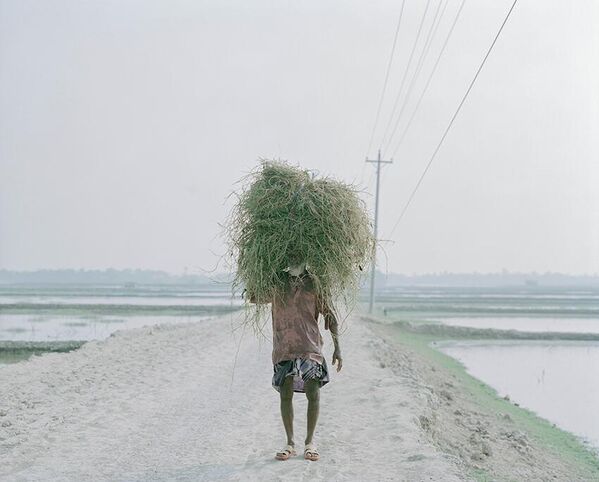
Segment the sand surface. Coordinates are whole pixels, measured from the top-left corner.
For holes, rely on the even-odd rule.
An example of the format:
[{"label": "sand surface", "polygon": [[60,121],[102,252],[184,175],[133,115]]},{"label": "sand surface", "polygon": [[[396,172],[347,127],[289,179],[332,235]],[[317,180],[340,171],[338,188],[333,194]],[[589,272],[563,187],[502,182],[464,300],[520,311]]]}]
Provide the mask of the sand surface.
[{"label": "sand surface", "polygon": [[[104,341],[89,343],[72,353],[50,353],[13,365],[0,366],[0,480],[141,480],[373,480],[442,481],[472,480],[472,465],[460,451],[452,450],[438,434],[443,428],[443,416],[436,418],[435,395],[443,390],[444,379],[426,379],[431,369],[415,356],[392,349],[368,323],[354,317],[342,338],[344,367],[321,392],[321,416],[315,439],[321,454],[320,462],[308,462],[299,456],[283,463],[272,458],[285,442],[276,393],[269,384],[272,372],[269,341],[231,331],[232,315],[191,324],[149,327],[119,332]],[[305,434],[306,402],[304,395],[295,394],[296,442],[301,451]],[[505,446],[493,445],[500,472],[509,473],[513,456],[521,457],[519,448],[510,448],[510,439]],[[545,480],[554,480],[561,473],[541,467],[533,473]],[[476,450],[485,453],[484,437],[473,418],[472,433],[479,429]],[[331,349],[327,339],[326,354],[330,359]]]}]

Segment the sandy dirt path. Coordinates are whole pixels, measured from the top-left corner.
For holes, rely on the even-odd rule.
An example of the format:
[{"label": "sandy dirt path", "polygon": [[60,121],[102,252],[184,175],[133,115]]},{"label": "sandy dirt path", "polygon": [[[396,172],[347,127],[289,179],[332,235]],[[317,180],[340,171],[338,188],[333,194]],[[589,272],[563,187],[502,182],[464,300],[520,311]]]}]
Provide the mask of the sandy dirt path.
[{"label": "sandy dirt path", "polygon": [[[284,445],[284,434],[278,411],[278,395],[271,387],[270,344],[247,334],[240,340],[231,334],[231,316],[192,324],[148,328],[119,332],[103,342],[90,342],[74,353],[44,355],[16,365],[0,366],[0,480],[246,480],[371,480],[446,481],[467,480],[458,459],[441,453],[428,441],[417,420],[426,396],[404,377],[381,365],[373,355],[378,340],[366,323],[352,319],[343,339],[344,368],[340,374],[332,373],[332,382],[321,391],[321,418],[315,438],[321,453],[320,462],[307,462],[300,456],[283,463],[273,459],[275,451]],[[296,441],[301,451],[305,434],[305,396],[295,394]]]}]

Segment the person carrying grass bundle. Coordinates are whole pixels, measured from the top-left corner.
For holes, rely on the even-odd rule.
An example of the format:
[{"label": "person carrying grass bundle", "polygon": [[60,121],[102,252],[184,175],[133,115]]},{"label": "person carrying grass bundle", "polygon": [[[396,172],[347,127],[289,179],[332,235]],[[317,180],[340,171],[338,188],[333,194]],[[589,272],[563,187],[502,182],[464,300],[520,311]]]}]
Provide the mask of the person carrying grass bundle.
[{"label": "person carrying grass bundle", "polygon": [[286,460],[296,455],[293,426],[293,392],[305,393],[308,401],[307,418],[307,433],[305,441],[304,459],[315,461],[319,459],[319,454],[313,442],[313,438],[319,414],[320,396],[320,388],[329,382],[328,367],[322,352],[323,340],[318,326],[319,316],[323,315],[325,328],[331,332],[334,348],[332,363],[340,371],[342,367],[342,359],[339,343],[337,318],[326,300],[320,300],[314,292],[313,282],[303,263],[290,266],[287,270],[287,290],[283,297],[276,297],[272,301],[273,350],[272,357],[274,372],[271,385],[280,393],[280,409],[288,444],[274,456],[279,460]]},{"label": "person carrying grass bundle", "polygon": [[309,460],[319,460],[319,454],[312,440],[318,418],[320,388],[329,382],[329,371],[322,351],[323,341],[318,325],[320,314],[324,319],[324,328],[331,331],[334,347],[332,361],[338,371],[343,367],[338,336],[338,319],[331,303],[343,303],[346,308],[352,305],[362,280],[363,269],[372,259],[374,240],[370,219],[355,187],[327,177],[318,178],[308,171],[281,161],[265,161],[243,180],[248,181],[241,192],[236,193],[237,201],[225,227],[231,256],[235,263],[233,290],[243,288],[246,295],[246,322],[258,334],[262,334],[268,305],[271,305],[273,336],[273,386],[280,394],[280,408],[287,439],[287,446],[275,455],[278,460],[286,460],[295,454],[292,399],[294,392],[305,393],[308,399],[308,415],[304,457]]}]

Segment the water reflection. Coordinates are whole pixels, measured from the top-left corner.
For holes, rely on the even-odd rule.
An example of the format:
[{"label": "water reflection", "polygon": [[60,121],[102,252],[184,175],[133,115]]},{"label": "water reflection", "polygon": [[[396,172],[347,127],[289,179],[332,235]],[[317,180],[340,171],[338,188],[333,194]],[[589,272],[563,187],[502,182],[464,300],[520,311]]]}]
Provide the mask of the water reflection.
[{"label": "water reflection", "polygon": [[56,316],[52,315],[44,316],[37,316],[14,314],[1,314],[0,319],[0,340],[25,341],[29,342],[48,341],[89,340],[97,340],[107,338],[110,334],[119,329],[128,329],[157,324],[181,323],[204,320],[210,316],[157,316],[139,315],[123,317],[109,316],[81,316],[77,315],[69,316]]},{"label": "water reflection", "polygon": [[443,352],[457,359],[463,363],[470,374],[496,389],[500,396],[509,395],[511,399],[564,429],[582,437],[599,450],[599,418],[596,411],[599,406],[599,342],[535,341],[518,342],[514,341],[501,341],[485,342],[462,341],[460,342],[440,342],[436,344]]},{"label": "water reflection", "polygon": [[172,294],[168,296],[145,296],[141,295],[135,296],[113,295],[107,296],[85,296],[77,295],[49,296],[45,294],[37,295],[0,295],[0,305],[45,304],[70,305],[74,304],[113,305],[133,305],[170,306],[174,305],[197,306],[207,306],[230,305],[239,306],[244,303],[241,297],[227,296],[220,292],[218,293],[204,293],[192,296],[186,295],[177,296]]}]

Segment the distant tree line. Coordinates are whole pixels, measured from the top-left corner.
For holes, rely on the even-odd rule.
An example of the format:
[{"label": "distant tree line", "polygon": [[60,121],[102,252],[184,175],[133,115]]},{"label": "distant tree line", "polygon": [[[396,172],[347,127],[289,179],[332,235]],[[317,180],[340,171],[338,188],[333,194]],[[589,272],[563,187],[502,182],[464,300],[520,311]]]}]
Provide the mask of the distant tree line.
[{"label": "distant tree line", "polygon": [[542,273],[521,273],[504,270],[498,273],[452,273],[446,272],[416,275],[408,275],[392,273],[385,274],[377,271],[376,286],[382,289],[386,287],[403,286],[428,286],[451,287],[499,287],[504,286],[509,287],[520,286],[532,289],[536,287],[599,287],[599,275],[574,275],[550,272]]},{"label": "distant tree line", "polygon": [[[99,284],[122,285],[134,284],[147,285],[166,285],[171,284],[200,285],[231,282],[232,276],[226,273],[220,273],[212,275],[188,274],[176,275],[157,270],[125,269],[121,270],[109,268],[104,270],[69,269],[51,270],[20,271],[0,270],[0,284]],[[599,275],[573,275],[557,273],[517,273],[504,270],[498,273],[450,273],[446,272],[415,275],[377,272],[376,285],[377,289],[381,289],[405,286],[474,287],[520,286],[532,289],[536,287],[571,287],[575,286],[586,287],[599,287]],[[366,277],[364,286],[369,285]]]},{"label": "distant tree line", "polygon": [[212,276],[192,274],[176,275],[156,270],[127,269],[119,270],[110,268],[103,270],[68,269],[52,270],[18,271],[0,270],[0,284],[103,284],[118,285],[141,284],[156,284],[160,285],[171,284],[210,284],[216,282],[226,282],[230,279],[227,275],[219,274]]}]

